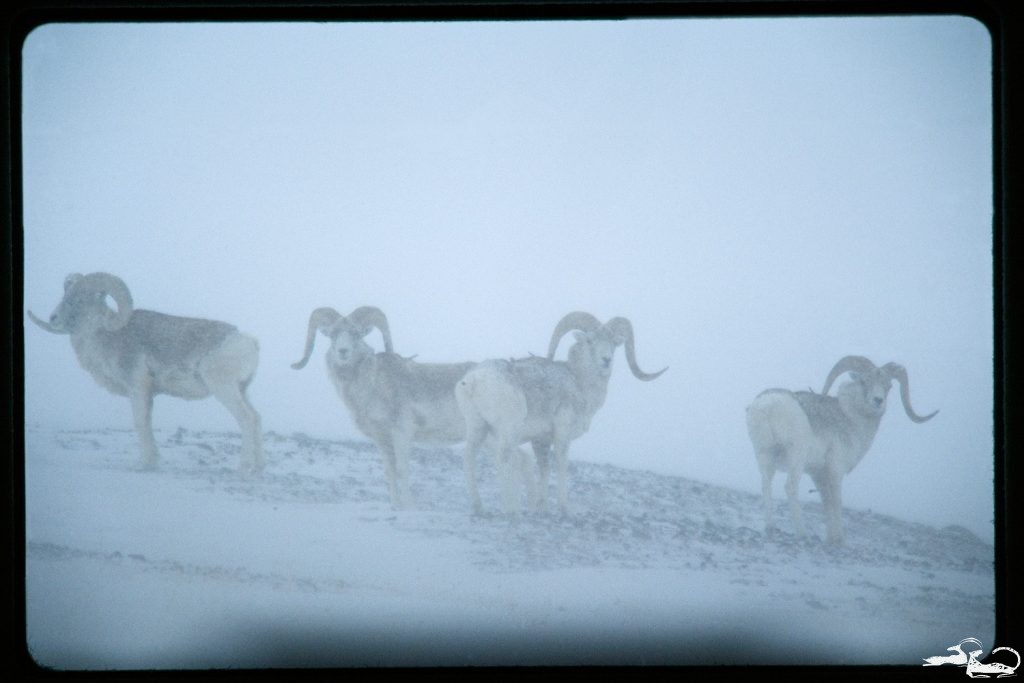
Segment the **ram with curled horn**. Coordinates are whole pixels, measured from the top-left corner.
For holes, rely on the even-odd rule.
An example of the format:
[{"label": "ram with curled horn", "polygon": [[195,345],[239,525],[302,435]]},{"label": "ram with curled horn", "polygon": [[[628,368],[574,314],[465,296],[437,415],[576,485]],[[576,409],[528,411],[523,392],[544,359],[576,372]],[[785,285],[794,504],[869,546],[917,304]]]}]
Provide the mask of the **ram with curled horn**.
[{"label": "ram with curled horn", "polygon": [[[158,451],[152,429],[152,406],[154,397],[163,394],[185,399],[201,399],[212,395],[224,405],[239,424],[243,442],[241,470],[252,473],[259,472],[264,466],[260,417],[246,395],[258,365],[259,351],[257,340],[225,322],[176,316],[135,308],[126,283],[109,273],[70,274],[64,282],[64,296],[47,322],[28,311],[29,318],[46,332],[68,335],[79,362],[99,384],[113,393],[130,398],[136,428],[141,442],[143,469],[155,469],[158,463]],[[116,312],[106,304],[108,296],[116,303]]]},{"label": "ram with curled horn", "polygon": [[[904,367],[892,362],[878,368],[866,357],[850,355],[840,359],[829,372],[822,393],[770,389],[759,394],[746,410],[746,422],[761,475],[766,531],[774,530],[772,494],[772,479],[776,471],[784,471],[787,477],[785,486],[792,523],[798,533],[806,534],[798,498],[799,481],[805,472],[810,475],[821,497],[826,516],[828,541],[839,544],[843,542],[841,485],[843,477],[857,465],[870,449],[886,409],[888,393],[894,380],[900,384],[900,397],[907,416],[915,423],[922,423],[934,418],[938,410],[922,417],[911,406],[908,375]],[[846,372],[851,379],[841,384],[836,396],[827,395],[834,382]]]},{"label": "ram with curled horn", "polygon": [[[539,506],[545,507],[551,459],[557,466],[559,507],[564,513],[567,508],[568,449],[571,442],[588,431],[592,418],[605,402],[615,348],[624,345],[627,362],[633,375],[643,381],[655,380],[668,368],[649,374],[640,369],[635,356],[635,339],[632,325],[627,318],[615,317],[603,324],[590,313],[578,311],[564,315],[552,333],[546,357],[486,361],[467,373],[456,389],[456,396],[467,423],[465,465],[471,504],[476,511],[481,508],[475,477],[477,451],[488,439],[498,454],[506,480],[503,496],[516,495],[516,482],[510,478],[515,473],[513,448],[522,443],[531,442],[540,470]],[[570,347],[567,360],[557,362],[554,358],[561,339],[570,332],[574,333],[575,343]]]},{"label": "ram with curled horn", "polygon": [[[410,451],[413,443],[448,445],[462,442],[466,426],[455,402],[454,386],[475,363],[421,363],[394,353],[388,320],[380,309],[372,306],[361,306],[345,316],[328,307],[316,308],[308,320],[304,356],[291,367],[302,370],[310,359],[318,332],[331,342],[326,354],[327,374],[358,430],[375,443],[382,457],[391,500],[396,507],[405,507],[413,503],[408,472]],[[365,339],[375,328],[381,333],[385,350],[377,353]]]}]

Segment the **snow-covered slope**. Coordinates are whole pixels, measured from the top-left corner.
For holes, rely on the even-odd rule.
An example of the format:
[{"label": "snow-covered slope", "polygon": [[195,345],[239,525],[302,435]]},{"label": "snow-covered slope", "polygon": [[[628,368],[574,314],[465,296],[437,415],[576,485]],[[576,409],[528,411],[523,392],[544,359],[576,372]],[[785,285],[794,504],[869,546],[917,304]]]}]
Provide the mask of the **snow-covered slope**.
[{"label": "snow-covered slope", "polygon": [[[761,532],[760,500],[753,495],[677,477],[580,461],[571,463],[571,513],[498,514],[498,487],[490,462],[480,463],[481,493],[490,514],[471,516],[459,450],[417,449],[410,468],[416,507],[393,510],[376,451],[369,443],[267,434],[268,468],[261,478],[247,479],[236,471],[240,441],[236,434],[185,431],[157,433],[162,457],[159,472],[138,472],[135,434],[121,429],[67,432],[30,425],[26,433],[27,638],[37,663],[60,669],[545,664],[918,664],[970,635],[991,649],[994,629],[993,548],[958,526],[938,529],[860,510],[845,510],[847,545],[838,549],[781,532],[768,539]],[[820,505],[805,505],[810,529],[823,530]]]}]

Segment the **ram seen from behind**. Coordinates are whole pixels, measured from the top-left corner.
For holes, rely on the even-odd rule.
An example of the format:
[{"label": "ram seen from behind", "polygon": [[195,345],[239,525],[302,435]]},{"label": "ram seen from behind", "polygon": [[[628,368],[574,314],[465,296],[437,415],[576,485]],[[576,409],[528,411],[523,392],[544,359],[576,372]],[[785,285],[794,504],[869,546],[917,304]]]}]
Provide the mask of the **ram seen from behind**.
[{"label": "ram seen from behind", "polygon": [[[303,358],[291,366],[296,369],[304,368],[311,356],[318,331],[331,341],[326,356],[328,376],[351,415],[356,427],[376,444],[383,460],[391,501],[398,507],[408,506],[412,501],[408,477],[409,452],[414,442],[447,445],[462,442],[465,433],[464,422],[455,401],[454,386],[475,363],[434,364],[420,363],[396,354],[393,350],[389,325],[384,313],[376,307],[362,306],[345,317],[330,307],[317,308],[310,315]],[[364,339],[375,328],[381,332],[386,350],[377,353]]]},{"label": "ram seen from behind", "polygon": [[[113,393],[130,398],[136,428],[141,442],[143,469],[156,469],[158,462],[158,451],[152,429],[152,408],[154,396],[163,394],[185,399],[201,399],[212,395],[221,402],[238,422],[243,442],[241,469],[254,474],[264,467],[260,416],[250,403],[246,391],[257,369],[259,353],[257,341],[225,322],[176,316],[134,308],[131,294],[122,279],[107,273],[93,273],[88,275],[72,274],[65,279],[63,297],[47,323],[28,311],[29,318],[41,328],[51,333],[68,335],[79,362],[99,384]],[[116,305],[116,312],[107,305],[108,295]]]},{"label": "ram seen from behind", "polygon": [[[572,312],[563,317],[553,332],[546,357],[486,361],[469,371],[456,388],[456,397],[466,421],[465,465],[471,504],[476,511],[481,508],[475,473],[477,454],[482,443],[489,441],[499,455],[506,481],[503,487],[504,495],[515,495],[514,483],[508,480],[515,472],[516,455],[511,449],[525,442],[531,442],[540,470],[540,506],[545,508],[550,462],[553,458],[558,468],[558,493],[560,510],[565,513],[567,504],[568,449],[571,442],[587,432],[593,417],[605,402],[616,347],[624,346],[627,361],[634,376],[644,381],[654,380],[668,368],[651,374],[641,371],[635,359],[633,327],[628,319],[616,316],[604,324],[587,312]],[[571,330],[577,341],[570,347],[566,361],[553,360],[559,342]]]},{"label": "ram seen from behind", "polygon": [[[838,544],[843,543],[841,484],[843,478],[860,462],[871,446],[886,408],[888,393],[894,379],[900,384],[900,396],[906,415],[916,423],[927,422],[939,411],[921,417],[911,407],[907,371],[900,365],[890,362],[879,368],[862,356],[846,356],[837,362],[828,375],[822,393],[769,389],[758,395],[746,410],[746,422],[761,475],[766,532],[774,531],[772,492],[772,479],[777,470],[787,474],[785,487],[793,526],[800,535],[806,534],[798,498],[798,485],[804,472],[810,475],[821,497],[826,517],[828,541]],[[835,397],[827,395],[834,381],[848,371],[851,380],[842,384]]]}]

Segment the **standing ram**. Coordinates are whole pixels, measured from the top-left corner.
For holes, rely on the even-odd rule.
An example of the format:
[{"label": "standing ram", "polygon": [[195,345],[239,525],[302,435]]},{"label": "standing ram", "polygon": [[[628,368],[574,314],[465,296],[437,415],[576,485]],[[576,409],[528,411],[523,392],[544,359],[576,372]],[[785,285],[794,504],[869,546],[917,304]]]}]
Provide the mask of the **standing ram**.
[{"label": "standing ram", "polygon": [[[592,418],[605,402],[614,353],[617,347],[624,345],[627,362],[634,376],[643,381],[655,380],[668,368],[652,374],[640,371],[635,358],[633,327],[627,318],[616,317],[603,324],[587,312],[572,312],[563,317],[553,332],[546,358],[532,357],[507,361],[495,360],[482,363],[467,373],[456,389],[456,397],[466,421],[465,465],[471,503],[477,511],[481,506],[475,475],[477,452],[486,439],[490,439],[504,464],[503,469],[507,477],[513,473],[511,448],[530,441],[540,468],[540,506],[545,507],[551,458],[558,466],[559,507],[564,513],[567,505],[568,448],[571,442],[587,432]],[[567,361],[553,360],[559,342],[571,330],[577,341],[570,347]],[[503,491],[515,491],[507,479]]]},{"label": "standing ram", "polygon": [[[408,478],[409,453],[412,443],[451,444],[462,442],[466,426],[455,402],[454,386],[475,363],[437,364],[418,363],[394,353],[387,319],[379,308],[363,305],[345,317],[330,307],[317,308],[310,314],[304,357],[291,366],[296,369],[304,368],[311,356],[318,330],[331,341],[326,356],[328,375],[360,431],[375,442],[382,456],[392,502],[397,506],[407,506],[411,501]],[[364,339],[375,327],[382,333],[385,350],[377,354]]]},{"label": "standing ram", "polygon": [[[79,362],[99,384],[115,394],[129,397],[141,444],[143,469],[156,469],[158,462],[158,451],[152,430],[152,407],[154,396],[161,394],[187,399],[199,399],[214,395],[239,423],[243,444],[242,470],[258,473],[264,466],[260,417],[247,398],[246,391],[258,367],[258,341],[224,322],[174,316],[135,308],[128,287],[119,277],[106,273],[93,273],[88,275],[72,274],[65,279],[63,298],[46,323],[28,311],[29,318],[41,328],[51,333],[68,335]],[[116,312],[106,305],[108,295],[115,302]]]},{"label": "standing ram", "polygon": [[[804,472],[810,475],[820,495],[825,511],[829,542],[843,543],[841,486],[842,478],[860,462],[871,446],[886,408],[887,396],[894,379],[900,384],[900,395],[906,415],[915,423],[927,422],[939,411],[921,417],[911,407],[907,372],[900,364],[888,363],[880,368],[862,356],[846,356],[838,361],[828,375],[822,393],[770,389],[759,394],[746,410],[746,422],[761,474],[766,531],[773,531],[772,479],[776,470],[787,472],[786,490],[792,522],[798,533],[805,534],[798,497],[799,482]],[[834,381],[848,371],[851,379],[841,385],[835,398],[827,395]]]}]

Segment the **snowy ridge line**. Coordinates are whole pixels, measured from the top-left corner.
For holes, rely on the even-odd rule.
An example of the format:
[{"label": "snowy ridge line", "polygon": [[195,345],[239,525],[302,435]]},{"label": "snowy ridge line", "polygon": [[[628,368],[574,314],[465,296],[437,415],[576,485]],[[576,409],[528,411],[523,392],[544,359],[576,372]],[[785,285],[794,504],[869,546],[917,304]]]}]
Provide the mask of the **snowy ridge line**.
[{"label": "snowy ridge line", "polygon": [[108,552],[81,549],[53,543],[29,541],[26,546],[26,557],[37,560],[71,560],[82,559],[131,565],[143,571],[233,582],[243,584],[263,584],[276,589],[290,588],[308,592],[339,592],[348,588],[348,583],[342,580],[291,576],[275,573],[265,573],[253,572],[243,567],[228,567],[217,565],[201,565],[165,559],[155,560],[138,553],[115,551]]},{"label": "snowy ridge line", "polygon": [[[569,513],[469,514],[464,504],[465,482],[461,459],[453,449],[415,449],[410,462],[415,508],[395,510],[374,448],[300,436],[266,438],[268,465],[261,477],[248,480],[235,469],[231,449],[241,447],[238,435],[167,429],[159,471],[137,472],[132,431],[67,432],[37,428],[26,432],[26,575],[32,640],[49,661],[77,661],[80,652],[115,652],[114,661],[153,665],[152,654],[173,643],[175,661],[234,666],[290,663],[274,654],[300,652],[328,663],[394,663],[394,639],[409,643],[408,663],[437,663],[439,639],[452,646],[443,661],[466,664],[467,637],[478,657],[500,651],[504,663],[533,662],[539,645],[553,664],[579,656],[581,637],[598,653],[626,639],[637,654],[621,661],[694,663],[683,643],[727,644],[723,651],[701,649],[708,662],[782,663],[777,647],[810,662],[917,662],[969,632],[991,642],[995,610],[991,548],[960,527],[939,529],[861,510],[846,511],[848,542],[844,548],[791,534],[784,524],[771,537],[761,532],[761,500],[755,493],[607,463],[571,461]],[[500,486],[492,458],[483,460],[479,483],[496,493]],[[792,629],[780,632],[757,614],[772,614]],[[359,653],[338,653],[338,642],[359,644]],[[820,504],[806,503],[807,519],[822,515]],[[366,640],[367,628],[382,638]]]},{"label": "snowy ridge line", "polygon": [[[50,333],[68,336],[79,363],[99,385],[116,395],[126,397],[129,401],[141,452],[141,467],[148,470],[157,469],[159,454],[152,427],[154,398],[160,395],[190,400],[214,397],[236,421],[244,444],[239,466],[244,473],[259,472],[263,466],[261,417],[250,401],[246,391],[259,366],[259,345],[256,338],[240,331],[234,325],[216,320],[178,316],[137,308],[127,284],[118,276],[105,272],[94,272],[88,274],[72,273],[65,278],[63,296],[47,322],[38,318],[29,309],[28,316],[40,328]],[[108,298],[116,304],[116,315],[107,305]]]},{"label": "snowy ridge line", "polygon": [[[419,536],[461,538],[471,541],[476,564],[498,571],[604,565],[631,568],[668,564],[681,569],[708,569],[749,566],[776,569],[808,560],[825,568],[859,563],[902,568],[923,575],[950,570],[980,575],[992,573],[993,548],[962,527],[937,528],[863,510],[845,509],[847,545],[838,549],[815,537],[802,539],[782,528],[767,536],[762,530],[761,498],[756,494],[670,475],[581,460],[570,461],[570,486],[574,510],[570,514],[530,513],[512,516],[497,513],[469,516],[464,507],[465,480],[460,457],[450,448],[413,448],[410,475],[417,507],[397,514],[389,508],[387,486],[372,443],[314,438],[298,433],[286,436],[269,431],[265,437],[268,466],[259,480],[241,478],[232,464],[233,450],[241,447],[238,434],[179,430],[160,438],[167,455],[156,475],[203,481],[205,487],[251,502],[367,504],[367,514],[397,529]],[[61,431],[33,428],[69,451],[83,448],[104,453],[92,466],[128,468],[134,434],[129,430]],[[491,458],[481,461],[481,488],[495,500],[499,484]],[[822,523],[824,515],[820,502],[804,502],[804,513],[811,524]]]}]

